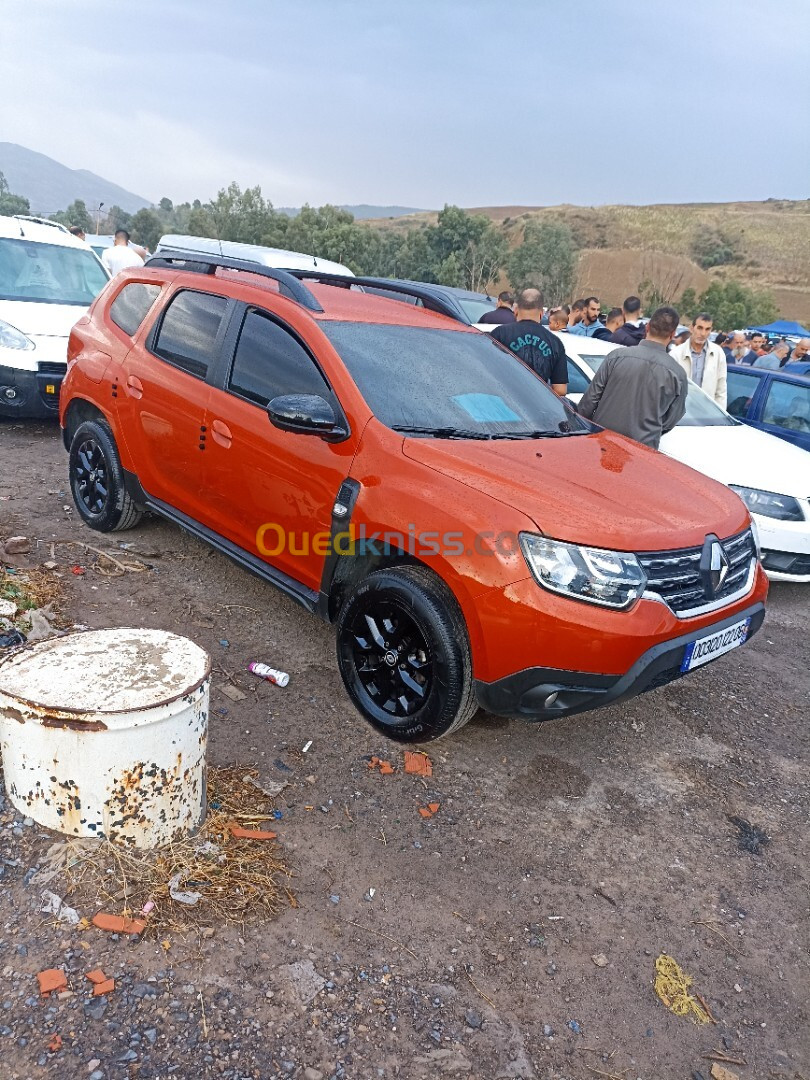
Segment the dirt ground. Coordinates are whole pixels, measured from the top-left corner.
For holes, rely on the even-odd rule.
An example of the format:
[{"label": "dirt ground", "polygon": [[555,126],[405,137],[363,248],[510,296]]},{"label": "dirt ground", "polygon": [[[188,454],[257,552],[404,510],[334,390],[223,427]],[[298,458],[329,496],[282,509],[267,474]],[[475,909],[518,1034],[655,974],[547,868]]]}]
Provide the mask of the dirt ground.
[{"label": "dirt ground", "polygon": [[[455,737],[426,747],[435,767],[431,780],[402,774],[402,750],[375,735],[351,708],[337,673],[332,630],[174,525],[150,518],[131,532],[104,539],[84,528],[69,507],[65,454],[53,425],[0,423],[0,537],[21,533],[36,541],[32,564],[48,561],[51,541],[85,540],[109,551],[124,542],[153,569],[116,578],[71,575],[70,566],[90,561],[79,548],[55,547],[71,621],[96,627],[123,625],[165,628],[189,636],[213,656],[209,763],[256,765],[264,778],[290,782],[278,800],[280,846],[293,867],[297,908],[287,906],[276,920],[174,937],[168,947],[63,925],[41,913],[41,891],[25,883],[55,837],[16,814],[7,799],[0,807],[0,1072],[3,1080],[34,1078],[222,1077],[234,1080],[419,1078],[585,1080],[598,1076],[636,1080],[709,1080],[713,1055],[742,1080],[810,1079],[810,1000],[808,912],[808,602],[810,587],[773,585],[766,626],[750,645],[668,687],[623,705],[539,726],[480,715]],[[655,959],[663,952],[677,959],[717,1021],[703,1026],[671,1013],[654,994]],[[45,1001],[38,996],[36,972],[64,967],[70,994]],[[286,690],[258,681],[245,668],[258,659],[291,673]],[[83,973],[97,966],[116,979],[116,992],[94,999]],[[392,777],[368,770],[369,755],[387,757],[398,769]],[[238,703],[223,695],[224,668],[248,695]],[[424,821],[417,807],[439,801],[436,815]],[[63,1046],[47,1049],[56,1032]]]}]

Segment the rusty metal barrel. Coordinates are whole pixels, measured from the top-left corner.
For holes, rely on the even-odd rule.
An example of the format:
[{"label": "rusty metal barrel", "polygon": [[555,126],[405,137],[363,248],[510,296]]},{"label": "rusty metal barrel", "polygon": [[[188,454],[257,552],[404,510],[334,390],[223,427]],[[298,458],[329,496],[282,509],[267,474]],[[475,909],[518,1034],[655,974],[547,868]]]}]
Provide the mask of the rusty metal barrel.
[{"label": "rusty metal barrel", "polygon": [[187,638],[160,630],[124,628],[74,632],[15,650],[0,663],[0,740],[7,795],[17,810],[44,826],[77,837],[102,837],[139,848],[159,847],[194,831],[204,820],[206,804],[206,750],[209,704],[210,656]]}]

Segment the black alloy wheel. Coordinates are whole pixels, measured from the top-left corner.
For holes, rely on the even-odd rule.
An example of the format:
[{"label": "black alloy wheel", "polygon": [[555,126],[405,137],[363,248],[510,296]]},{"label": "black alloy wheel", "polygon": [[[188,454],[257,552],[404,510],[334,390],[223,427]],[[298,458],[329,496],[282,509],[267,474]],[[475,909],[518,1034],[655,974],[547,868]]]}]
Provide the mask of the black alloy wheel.
[{"label": "black alloy wheel", "polygon": [[77,447],[75,473],[76,492],[88,514],[99,515],[105,510],[110,494],[107,463],[102,449],[96,439],[91,435],[87,435]]},{"label": "black alloy wheel", "polygon": [[123,530],[135,526],[143,512],[135,503],[126,489],[123,469],[111,429],[103,418],[81,422],[73,436],[69,453],[69,476],[72,495],[78,512],[84,522],[96,531],[107,532]]},{"label": "black alloy wheel", "polygon": [[477,709],[472,676],[469,641],[463,617],[452,592],[438,575],[422,566],[401,564],[371,573],[357,585],[341,607],[337,630],[338,665],[348,694],[360,713],[377,731],[394,740],[407,743],[428,741],[456,731],[472,717]]}]

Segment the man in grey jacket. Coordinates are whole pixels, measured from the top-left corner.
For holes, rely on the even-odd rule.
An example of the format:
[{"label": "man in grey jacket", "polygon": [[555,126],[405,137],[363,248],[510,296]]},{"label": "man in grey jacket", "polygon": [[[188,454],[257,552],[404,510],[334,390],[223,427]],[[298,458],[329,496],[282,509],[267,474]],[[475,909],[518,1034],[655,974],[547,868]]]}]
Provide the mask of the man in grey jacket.
[{"label": "man in grey jacket", "polygon": [[674,308],[666,306],[656,310],[648,324],[646,339],[633,347],[616,349],[606,357],[578,405],[578,410],[581,415],[605,427],[657,449],[662,435],[672,429],[684,415],[688,388],[687,376],[681,365],[668,354],[667,348],[679,324],[679,315]]}]

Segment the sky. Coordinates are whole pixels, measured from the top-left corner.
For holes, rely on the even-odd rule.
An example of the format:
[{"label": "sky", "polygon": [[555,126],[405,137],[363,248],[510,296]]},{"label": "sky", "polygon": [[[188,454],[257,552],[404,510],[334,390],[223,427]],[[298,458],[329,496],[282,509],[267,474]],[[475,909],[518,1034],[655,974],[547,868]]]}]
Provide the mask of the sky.
[{"label": "sky", "polygon": [[235,179],[242,187],[259,185],[276,206],[371,203],[419,207],[693,202],[810,197],[810,4],[805,0],[638,0],[634,6],[623,0],[408,0],[137,0],[4,0],[0,40],[0,141],[16,142],[75,168],[86,168],[152,201],[207,199]]}]

